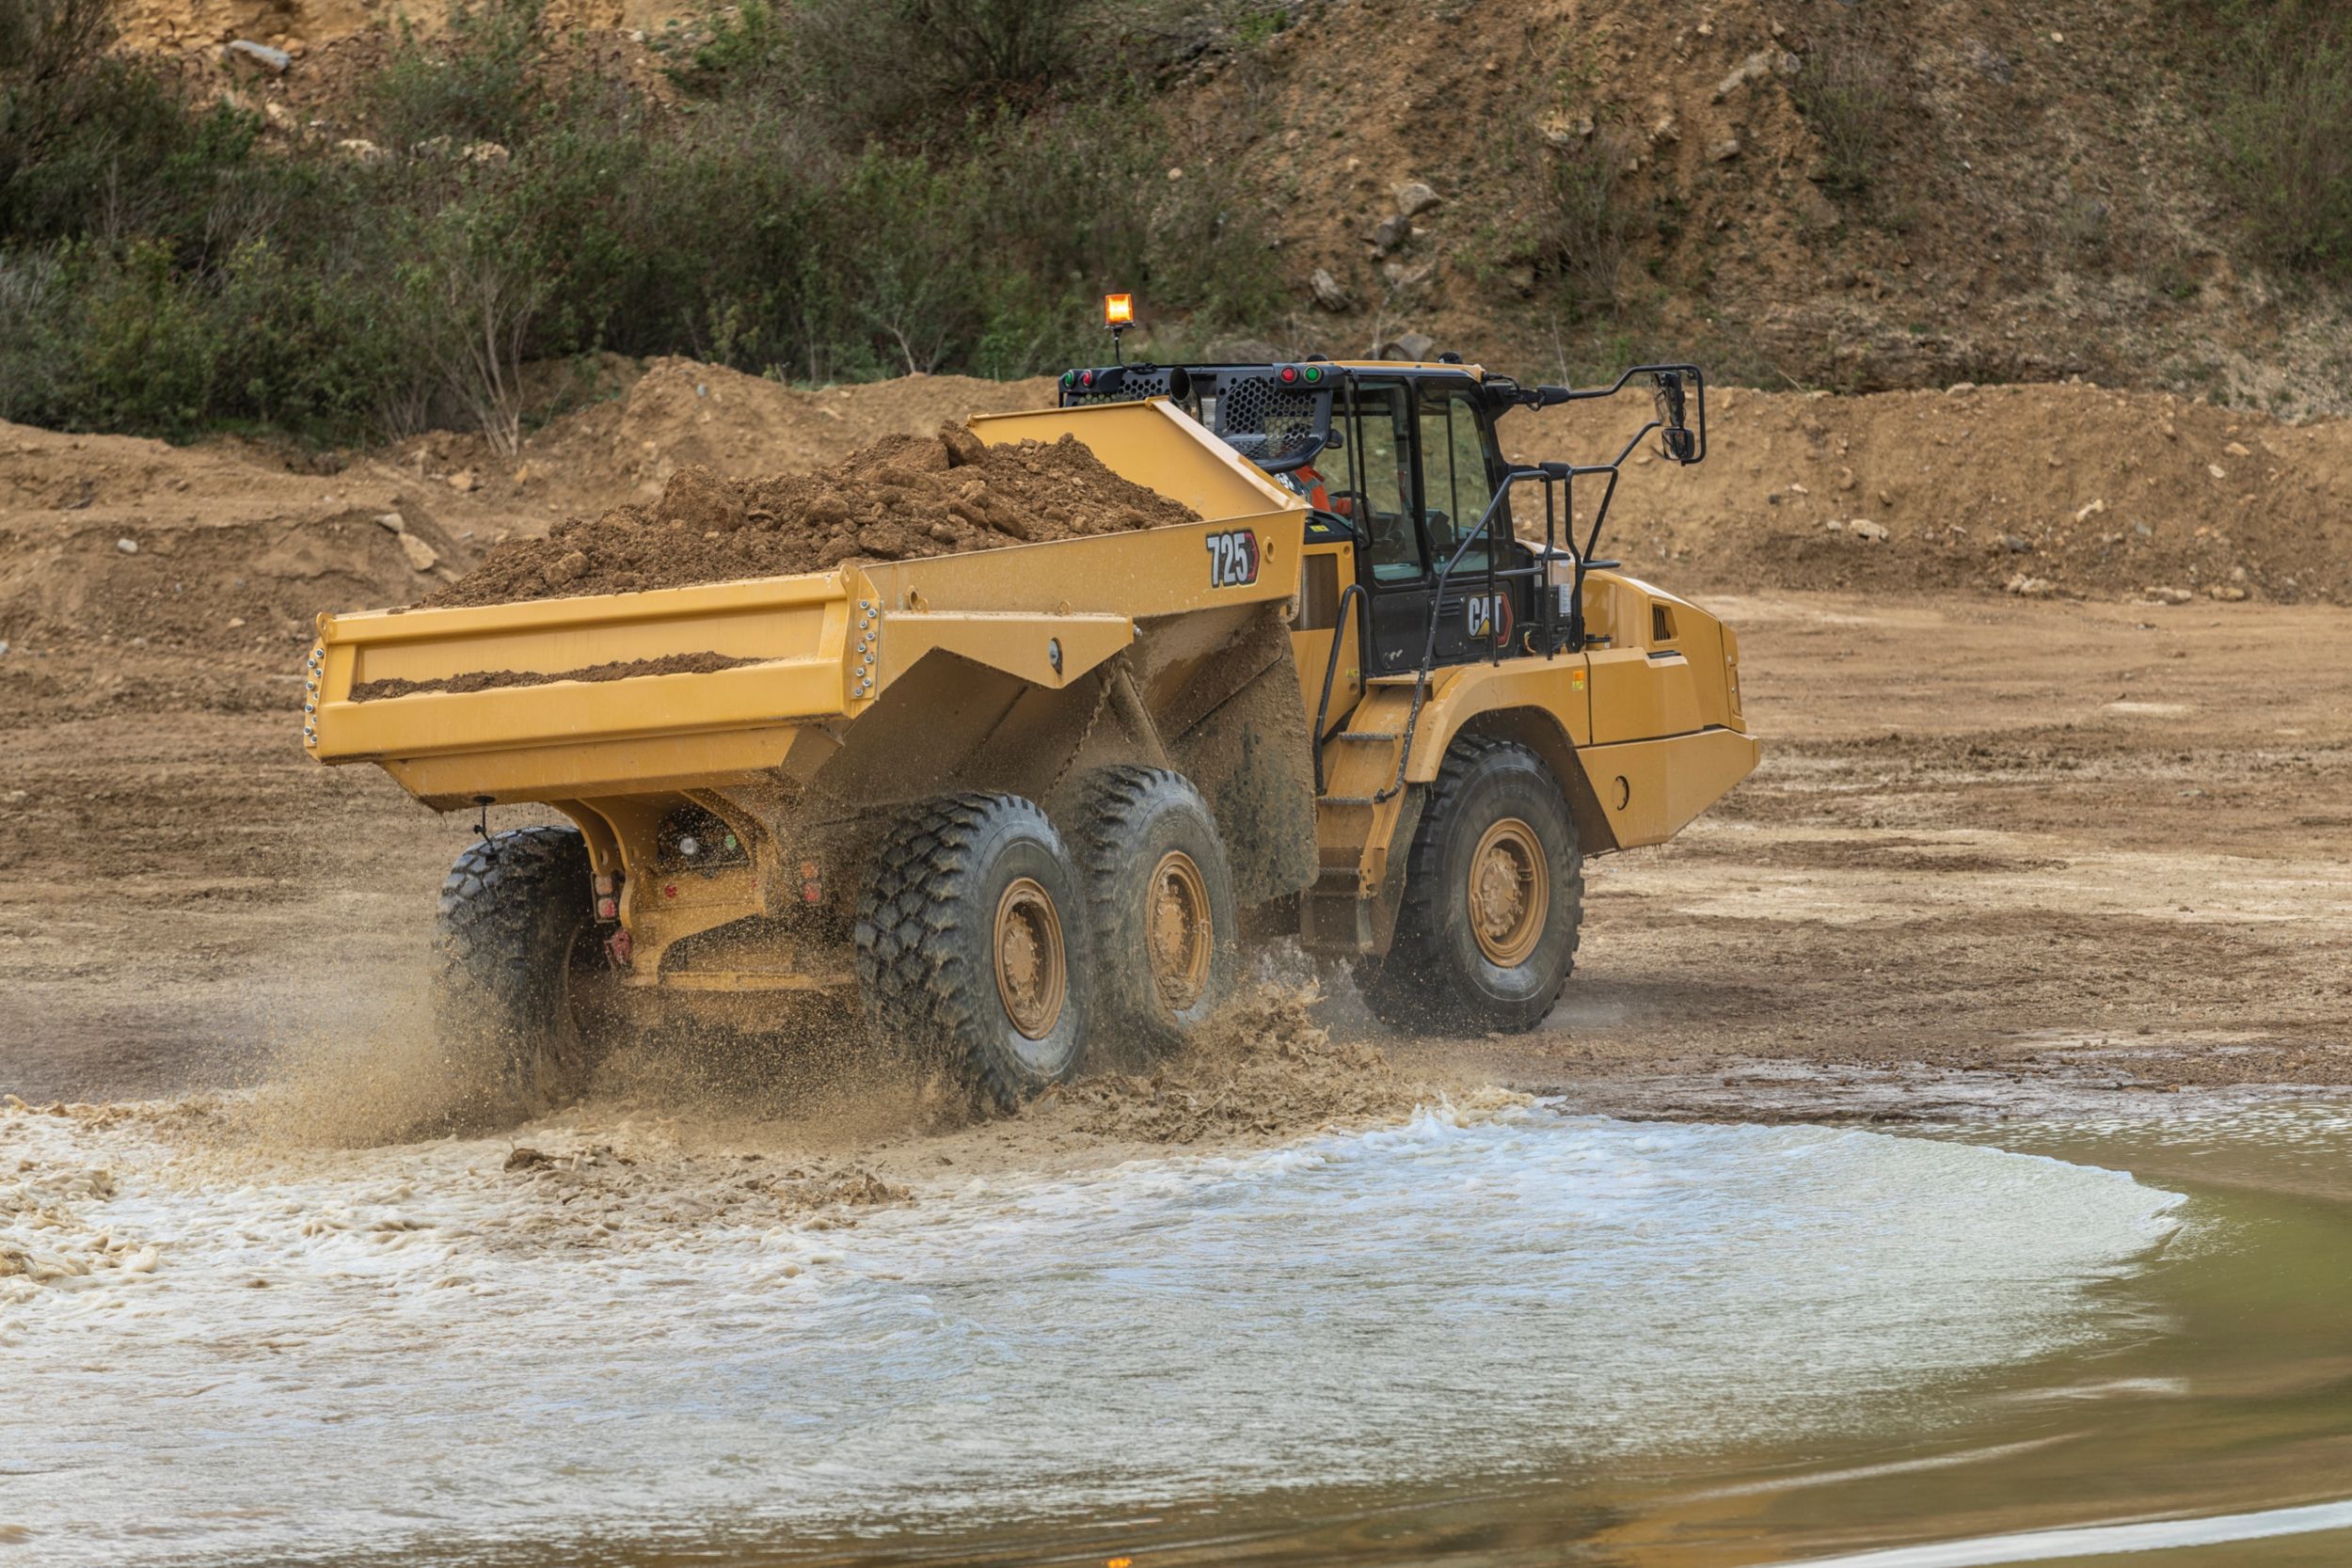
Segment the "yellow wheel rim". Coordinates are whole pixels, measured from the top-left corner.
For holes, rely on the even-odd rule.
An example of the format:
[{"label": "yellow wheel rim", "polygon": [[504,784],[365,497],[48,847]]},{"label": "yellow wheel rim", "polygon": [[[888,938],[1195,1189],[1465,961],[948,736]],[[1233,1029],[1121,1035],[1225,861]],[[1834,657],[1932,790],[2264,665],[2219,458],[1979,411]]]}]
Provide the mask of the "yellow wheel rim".
[{"label": "yellow wheel rim", "polygon": [[1148,885],[1149,951],[1152,976],[1161,1006],[1172,1014],[1180,1014],[1198,1003],[1208,988],[1214,954],[1214,932],[1205,881],[1196,863],[1182,851],[1169,851],[1155,866]]},{"label": "yellow wheel rim", "polygon": [[1548,920],[1549,895],[1548,863],[1534,830],[1519,818],[1503,818],[1487,828],[1470,859],[1467,904],[1472,931],[1483,956],[1499,968],[1514,968],[1525,961],[1538,943]]},{"label": "yellow wheel rim", "polygon": [[1041,1039],[1051,1033],[1062,1011],[1067,993],[1066,950],[1058,914],[1044,888],[1033,879],[1022,878],[1009,884],[999,902],[994,924],[994,970],[1000,1000],[1014,1027],[1027,1039]]}]

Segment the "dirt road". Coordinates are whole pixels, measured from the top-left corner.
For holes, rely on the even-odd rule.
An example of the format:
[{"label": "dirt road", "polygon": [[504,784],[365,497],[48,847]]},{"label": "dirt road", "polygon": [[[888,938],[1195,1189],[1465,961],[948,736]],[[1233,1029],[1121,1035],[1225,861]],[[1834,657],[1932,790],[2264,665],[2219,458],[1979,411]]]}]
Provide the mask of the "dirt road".
[{"label": "dirt road", "polygon": [[[1752,712],[1768,744],[1759,773],[1674,844],[1594,864],[1582,956],[1565,1002],[1542,1033],[1514,1041],[1378,1042],[1406,1069],[1564,1091],[1601,1107],[1677,1114],[1806,1112],[1828,1101],[1881,1114],[1928,1114],[1955,1101],[1998,1104],[2018,1082],[2080,1084],[2352,1083],[2352,610],[2208,603],[2177,608],[1777,594],[1708,600],[1740,628]],[[373,769],[320,769],[298,753],[292,710],[196,711],[141,699],[139,665],[120,701],[45,718],[39,683],[87,688],[87,654],[0,662],[0,707],[17,720],[0,773],[0,1086],[31,1100],[118,1098],[231,1083],[258,1069],[269,1039],[368,1027],[414,997],[440,872],[473,829],[418,809]],[[1342,1036],[1373,1030],[1341,990],[1328,1012]]]}]

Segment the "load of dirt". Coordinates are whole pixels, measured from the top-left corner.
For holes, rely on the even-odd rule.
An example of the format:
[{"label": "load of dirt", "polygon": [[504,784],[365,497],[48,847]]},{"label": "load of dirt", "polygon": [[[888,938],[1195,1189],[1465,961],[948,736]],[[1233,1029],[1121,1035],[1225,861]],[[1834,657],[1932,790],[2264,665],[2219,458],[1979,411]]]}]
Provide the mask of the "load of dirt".
[{"label": "load of dirt", "polygon": [[476,570],[421,602],[421,607],[473,606],[552,597],[630,592],[827,570],[845,562],[929,557],[1199,521],[1193,510],[1114,473],[1074,436],[988,447],[962,426],[949,424],[936,437],[888,437],[818,473],[739,481],[697,465],[675,472],[653,508],[630,504],[557,526],[545,539],[513,541],[494,548]]},{"label": "load of dirt", "polygon": [[357,684],[351,689],[350,700],[362,703],[426,692],[460,693],[564,682],[600,683],[648,675],[714,673],[749,664],[755,661],[706,651],[606,663],[554,673],[521,671],[473,672],[422,682],[393,676]]}]

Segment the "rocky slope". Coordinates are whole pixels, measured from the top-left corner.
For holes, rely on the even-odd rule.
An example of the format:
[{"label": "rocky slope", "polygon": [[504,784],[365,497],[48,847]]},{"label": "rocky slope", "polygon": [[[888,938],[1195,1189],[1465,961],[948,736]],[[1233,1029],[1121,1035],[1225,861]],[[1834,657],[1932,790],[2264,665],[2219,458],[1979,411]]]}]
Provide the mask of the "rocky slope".
[{"label": "rocky slope", "polygon": [[[1283,254],[1293,308],[1255,326],[1270,348],[1347,355],[1430,344],[1542,375],[1590,374],[1628,355],[1695,354],[1751,385],[1855,390],[2086,377],[2112,385],[2172,390],[2285,414],[2352,409],[2352,323],[2338,293],[2255,269],[2211,168],[2212,40],[2174,0],[2057,0],[2026,10],[1894,0],[1862,8],[1824,0],[1717,0],[1691,9],[1581,0],[1480,7],[1458,0],[1306,0],[1263,11],[1289,24],[1261,40],[1226,14],[1174,14],[1149,31],[1168,69],[1160,100],[1206,164],[1239,159],[1251,200],[1234,218],[1263,228]],[[286,135],[350,103],[353,81],[382,63],[388,11],[371,0],[135,0],[128,36],[233,79]],[[660,89],[660,63],[646,40],[698,8],[681,0],[571,0],[551,11],[573,64]],[[288,52],[282,74],[224,46],[240,36]],[[437,8],[402,8],[429,27]]]}]

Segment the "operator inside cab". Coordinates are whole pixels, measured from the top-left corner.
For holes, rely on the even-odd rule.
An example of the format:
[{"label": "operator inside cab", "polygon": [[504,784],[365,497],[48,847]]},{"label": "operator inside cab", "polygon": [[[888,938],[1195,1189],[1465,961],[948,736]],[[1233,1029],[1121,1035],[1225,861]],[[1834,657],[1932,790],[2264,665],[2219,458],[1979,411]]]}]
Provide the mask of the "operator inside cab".
[{"label": "operator inside cab", "polygon": [[1335,503],[1328,492],[1326,480],[1311,463],[1277,476],[1279,483],[1302,498],[1315,511],[1346,517],[1352,510],[1348,499],[1343,494]]},{"label": "operator inside cab", "polygon": [[[1393,583],[1416,580],[1427,571],[1421,529],[1416,528],[1409,502],[1414,494],[1412,408],[1408,388],[1402,382],[1357,384],[1338,393],[1333,413],[1334,432],[1343,435],[1343,444],[1325,449],[1310,463],[1276,477],[1315,510],[1349,523],[1366,548],[1375,581]],[[1347,443],[1359,440],[1362,451],[1353,451]]]}]

